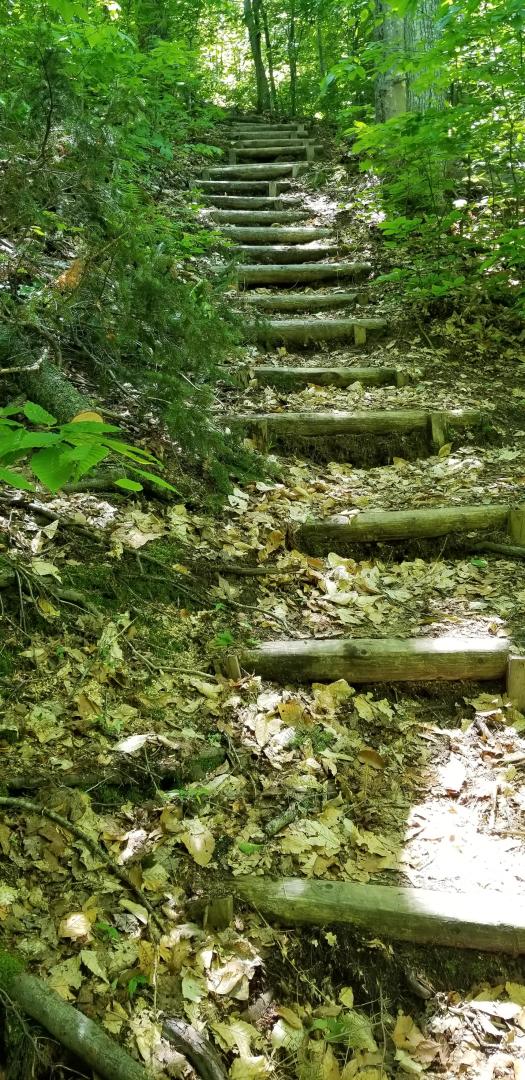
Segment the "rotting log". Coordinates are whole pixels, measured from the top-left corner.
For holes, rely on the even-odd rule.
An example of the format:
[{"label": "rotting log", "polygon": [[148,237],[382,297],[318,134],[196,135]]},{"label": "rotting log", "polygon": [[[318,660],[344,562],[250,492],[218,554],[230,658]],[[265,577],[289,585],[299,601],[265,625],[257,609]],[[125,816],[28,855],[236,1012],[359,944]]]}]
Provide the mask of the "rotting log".
[{"label": "rotting log", "polygon": [[243,179],[249,181],[255,181],[275,179],[290,177],[296,177],[302,174],[308,166],[303,162],[284,162],[280,163],[246,164],[214,166],[204,170],[206,175],[202,179]]},{"label": "rotting log", "polygon": [[347,548],[353,543],[383,542],[436,537],[440,537],[460,532],[471,532],[489,529],[506,529],[510,509],[506,506],[488,505],[466,505],[397,511],[373,511],[359,512],[348,516],[340,515],[326,521],[307,522],[294,529],[292,535],[293,546],[308,553],[322,554],[337,551],[339,547]]},{"label": "rotting log", "polygon": [[370,263],[364,262],[342,262],[340,263],[322,263],[312,264],[306,263],[290,265],[261,265],[239,264],[236,268],[239,284],[244,287],[254,285],[275,285],[292,286],[299,283],[362,277],[368,275],[372,269]]},{"label": "rotting log", "polygon": [[265,386],[273,386],[284,390],[299,391],[309,385],[347,387],[357,383],[368,386],[397,385],[397,373],[395,369],[375,367],[362,368],[344,367],[289,367],[261,365],[255,368],[255,376],[259,384]]},{"label": "rotting log", "polygon": [[239,877],[232,882],[232,890],[264,915],[280,919],[287,924],[308,923],[320,926],[331,924],[347,925],[377,937],[438,946],[456,947],[521,955],[525,953],[525,896],[476,888],[465,892],[361,884],[345,881],[315,881],[304,879],[288,879],[272,880],[261,877]]},{"label": "rotting log", "polygon": [[[221,208],[225,210],[262,210],[267,209],[284,210],[288,207],[300,206],[302,201],[299,197],[291,196],[282,199],[278,196],[259,195],[247,195],[246,197],[226,194],[209,195],[202,191],[202,199],[205,204],[214,208]],[[267,190],[267,184],[256,185]],[[311,216],[305,211],[305,217]]]},{"label": "rotting log", "polygon": [[42,1026],[62,1045],[74,1054],[99,1076],[107,1080],[148,1080],[149,1073],[106,1033],[104,1029],[56,994],[45,981],[25,972],[22,963],[6,952],[0,951],[0,988],[9,1000]]},{"label": "rotting log", "polygon": [[[315,411],[249,414],[236,414],[223,418],[229,427],[243,427],[251,429],[264,428],[270,437],[322,437],[338,435],[373,435],[404,434],[416,431],[427,432],[429,425],[429,412],[418,409],[401,409],[399,410],[371,410],[351,412],[342,411],[320,412]],[[480,414],[477,410],[459,409],[447,413],[448,426],[465,427],[480,421]]]},{"label": "rotting log", "polygon": [[250,305],[261,311],[272,311],[293,312],[330,310],[348,306],[355,306],[359,297],[356,292],[333,292],[321,293],[314,292],[282,294],[278,293],[266,294],[250,293],[243,298],[243,305]]},{"label": "rotting log", "polygon": [[309,212],[304,210],[247,210],[214,210],[209,213],[209,218],[216,223],[234,226],[245,226],[249,227],[258,226],[269,226],[281,224],[291,224],[309,218]]},{"label": "rotting log", "polygon": [[332,230],[324,228],[310,227],[300,227],[292,228],[264,226],[258,227],[241,227],[233,225],[224,227],[221,231],[227,238],[242,244],[253,244],[257,245],[272,244],[307,244],[314,241],[328,239],[332,234]]},{"label": "rotting log", "polygon": [[369,331],[380,331],[386,329],[387,323],[385,319],[338,319],[320,318],[315,319],[267,320],[254,326],[256,340],[272,344],[291,344],[305,346],[313,342],[335,340],[339,341],[353,339],[359,344],[356,340],[356,332],[360,330]]},{"label": "rotting log", "polygon": [[303,264],[310,261],[318,261],[337,256],[339,251],[338,244],[320,243],[309,245],[279,245],[261,244],[239,245],[232,249],[233,253],[246,263],[269,264],[282,264],[289,265],[298,263]]},{"label": "rotting log", "polygon": [[447,635],[433,638],[397,639],[320,639],[277,640],[264,643],[256,648],[247,648],[237,652],[241,665],[246,670],[280,683],[306,683],[314,681],[333,681],[344,678],[351,684],[361,683],[388,682],[486,680],[503,678],[506,673],[509,644],[506,639],[486,636],[471,638]]}]

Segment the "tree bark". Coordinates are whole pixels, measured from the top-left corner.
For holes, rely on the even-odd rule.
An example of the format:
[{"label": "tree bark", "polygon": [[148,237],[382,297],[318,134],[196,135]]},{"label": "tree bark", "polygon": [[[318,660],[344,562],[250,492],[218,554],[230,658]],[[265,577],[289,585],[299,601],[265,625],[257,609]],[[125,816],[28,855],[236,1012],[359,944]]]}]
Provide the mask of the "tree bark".
[{"label": "tree bark", "polygon": [[279,111],[277,92],[275,81],[273,57],[273,49],[265,3],[261,0],[260,8],[264,34],[268,71],[270,95],[270,113],[278,115]]},{"label": "tree bark", "polygon": [[20,386],[29,399],[34,401],[56,417],[60,423],[66,423],[81,411],[88,410],[93,407],[91,402],[79,392],[56,365],[45,359],[37,369],[18,376],[17,380]]},{"label": "tree bark", "polygon": [[247,27],[255,72],[257,103],[257,112],[264,112],[270,110],[270,93],[267,76],[262,54],[261,32],[260,19],[261,0],[243,0],[244,6],[244,19]]},{"label": "tree bark", "polygon": [[376,80],[375,96],[376,112],[376,122],[382,123],[407,111],[407,88],[406,77],[401,68],[404,55],[404,20],[393,12],[387,0],[377,0],[378,15],[381,20],[378,35],[382,43],[383,57],[390,64],[385,71],[378,73]]},{"label": "tree bark", "polygon": [[297,54],[296,31],[296,15],[295,0],[290,0],[290,13],[288,29],[287,44],[288,60],[290,76],[290,114],[293,118],[296,114],[297,84]]}]

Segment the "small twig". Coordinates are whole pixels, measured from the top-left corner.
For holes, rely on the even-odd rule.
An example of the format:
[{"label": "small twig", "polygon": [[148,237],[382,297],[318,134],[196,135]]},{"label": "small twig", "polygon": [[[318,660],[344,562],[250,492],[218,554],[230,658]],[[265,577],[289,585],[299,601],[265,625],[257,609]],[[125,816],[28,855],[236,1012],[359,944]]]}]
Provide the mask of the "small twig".
[{"label": "small twig", "polygon": [[230,563],[220,563],[206,563],[206,568],[226,574],[229,573],[238,576],[268,576],[293,574],[301,572],[302,567],[293,568],[289,568],[269,566],[262,566],[248,567]]},{"label": "small twig", "polygon": [[136,895],[140,902],[150,914],[158,929],[163,932],[163,926],[153,906],[140,888],[134,884],[126,870],[115,862],[85,831],[62,815],[46,807],[27,799],[0,796],[0,807],[43,816],[54,822],[81,841],[96,857],[100,859],[111,872]]},{"label": "small twig", "polygon": [[39,359],[33,364],[29,366],[23,365],[4,368],[0,368],[0,375],[20,374],[31,373],[40,369],[40,368],[47,358],[49,350],[45,349]]},{"label": "small twig", "polygon": [[227,1080],[227,1076],[220,1059],[213,1045],[194,1028],[183,1020],[170,1018],[164,1021],[162,1032],[163,1036],[185,1056],[193,1067],[201,1080]]}]

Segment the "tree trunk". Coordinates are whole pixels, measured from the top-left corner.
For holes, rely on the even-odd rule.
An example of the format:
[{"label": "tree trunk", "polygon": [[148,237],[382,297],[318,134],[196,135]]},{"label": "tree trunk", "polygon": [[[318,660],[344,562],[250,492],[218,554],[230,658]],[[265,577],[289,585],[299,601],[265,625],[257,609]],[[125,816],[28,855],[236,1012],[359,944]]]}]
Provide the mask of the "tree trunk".
[{"label": "tree trunk", "polygon": [[407,86],[406,77],[402,70],[402,63],[404,56],[404,20],[393,12],[387,0],[377,0],[378,15],[381,20],[378,35],[382,43],[383,59],[389,63],[387,70],[377,73],[375,95],[376,113],[376,122],[382,123],[407,111]]},{"label": "tree trunk", "polygon": [[296,114],[297,82],[297,56],[296,33],[296,23],[295,19],[296,13],[295,0],[290,0],[290,16],[289,20],[287,46],[289,67],[290,75],[290,114],[293,118]]},{"label": "tree trunk", "polygon": [[417,88],[417,79],[425,70],[420,61],[422,56],[432,48],[438,38],[438,34],[436,17],[438,4],[436,0],[418,0],[417,6],[413,13],[406,16],[404,20],[404,44],[406,56],[418,62],[418,71],[416,77],[407,77],[407,111],[422,114],[432,108],[442,108],[444,104],[444,96],[442,91],[433,85],[428,86],[423,90]]},{"label": "tree trunk", "polygon": [[17,380],[21,388],[28,398],[40,405],[57,418],[60,423],[66,423],[81,411],[88,410],[93,408],[92,402],[81,394],[58,367],[45,359],[37,370],[29,371],[25,374],[20,374]]},{"label": "tree trunk", "polygon": [[244,0],[244,18],[248,31],[250,44],[255,71],[257,103],[257,112],[264,112],[270,109],[270,94],[267,76],[262,55],[260,16],[261,0]]},{"label": "tree trunk", "polygon": [[321,4],[319,4],[316,16],[316,36],[319,71],[321,79],[325,77],[326,71],[323,36],[322,30],[321,11]]},{"label": "tree trunk", "polygon": [[273,49],[265,4],[261,1],[260,9],[264,33],[265,44],[267,61],[270,93],[270,110],[272,114],[279,114],[277,91],[275,81],[273,58]]}]

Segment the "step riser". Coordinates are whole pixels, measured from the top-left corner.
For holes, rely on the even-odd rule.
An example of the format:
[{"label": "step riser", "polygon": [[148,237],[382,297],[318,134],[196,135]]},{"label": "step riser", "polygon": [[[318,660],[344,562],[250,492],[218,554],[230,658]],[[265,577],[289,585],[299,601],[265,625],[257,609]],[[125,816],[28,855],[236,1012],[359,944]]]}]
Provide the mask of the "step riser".
[{"label": "step riser", "polygon": [[306,219],[310,216],[307,211],[281,211],[249,210],[245,212],[240,211],[215,211],[209,215],[213,221],[221,224],[247,228],[259,226],[264,227],[270,227],[276,224],[292,224]]},{"label": "step riser", "polygon": [[251,293],[244,298],[243,303],[260,311],[281,312],[310,312],[326,310],[334,310],[347,307],[354,307],[358,299],[358,293],[339,293],[317,295],[313,293],[290,295],[281,295],[277,294],[266,296]]},{"label": "step riser", "polygon": [[293,144],[288,147],[269,146],[258,148],[234,148],[229,155],[229,162],[232,164],[251,161],[272,162],[280,159],[285,162],[301,162],[315,160],[315,147],[309,148],[304,145],[300,146]]},{"label": "step riser", "polygon": [[276,163],[245,165],[228,165],[212,167],[203,171],[203,179],[218,180],[247,180],[252,181],[265,180],[269,181],[289,177],[297,178],[308,168],[308,164],[304,162],[292,162],[290,163]]},{"label": "step riser", "polygon": [[[258,195],[268,198],[270,194],[271,183],[263,181],[231,180],[209,180],[211,181],[201,180],[198,186],[201,191],[205,194],[214,194],[224,196],[231,194]],[[275,198],[280,194],[290,190],[291,182],[284,180],[276,182],[275,186],[276,190],[275,195],[270,197]]]},{"label": "step riser", "polygon": [[333,552],[343,553],[355,549],[355,544],[372,543],[387,543],[437,538],[453,535],[490,530],[494,531],[507,530],[509,519],[509,510],[506,506],[475,506],[437,508],[426,510],[379,512],[362,512],[349,521],[334,521],[307,523],[293,530],[291,537],[291,545],[309,554],[324,555]]},{"label": "step riser", "polygon": [[329,229],[311,227],[295,228],[279,228],[265,227],[255,228],[231,227],[226,227],[222,230],[223,234],[233,241],[237,241],[241,244],[247,244],[262,245],[266,243],[271,244],[307,244],[314,241],[329,239],[333,232]]},{"label": "step riser", "polygon": [[234,143],[232,149],[247,149],[265,147],[270,145],[273,147],[281,147],[285,148],[296,145],[305,146],[313,143],[313,140],[306,138],[298,141],[295,136],[287,137],[280,137],[272,136],[270,143],[266,138],[252,139],[248,138],[244,139],[240,139]]},{"label": "step riser", "polygon": [[[213,200],[213,205],[220,209],[236,211],[272,211],[272,207],[277,212],[286,211],[287,206],[299,206],[302,201],[299,197],[290,197],[284,201],[277,197],[259,196],[246,197],[229,195],[218,195],[214,197],[203,194],[203,202],[208,206]],[[302,217],[309,217],[308,211],[298,211]]]},{"label": "step riser", "polygon": [[242,245],[234,249],[237,256],[245,263],[263,264],[267,263],[288,265],[297,263],[314,262],[334,257],[338,254],[338,245],[328,245],[324,244],[310,249],[301,246],[293,247],[288,247],[280,251],[268,245],[268,249],[254,245]]},{"label": "step riser", "polygon": [[[329,386],[344,388],[357,383],[368,386],[398,385],[398,374],[395,369],[377,368],[290,368],[263,366],[257,366],[254,373],[257,381],[261,386],[273,386],[280,390],[299,392],[310,385]],[[333,547],[329,550],[338,550]],[[306,530],[311,527],[305,526]]]},{"label": "step riser", "polygon": [[274,265],[270,266],[241,265],[237,267],[238,282],[241,288],[262,285],[270,285],[291,288],[298,284],[309,282],[316,283],[320,281],[352,279],[365,276],[370,272],[371,266],[365,263],[356,264],[298,264],[292,267]]},{"label": "step riser", "polygon": [[299,347],[305,347],[312,344],[329,341],[353,341],[357,344],[364,344],[368,333],[384,332],[387,324],[385,320],[361,320],[357,319],[343,320],[305,320],[298,319],[289,321],[285,320],[267,323],[255,328],[255,334],[256,340],[262,343],[273,345],[293,345]]}]

